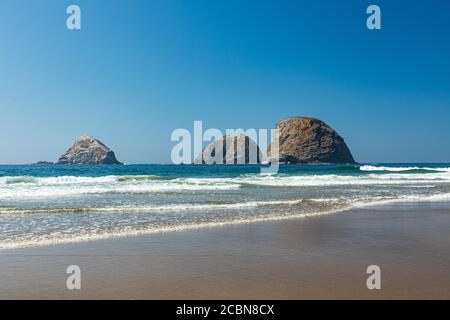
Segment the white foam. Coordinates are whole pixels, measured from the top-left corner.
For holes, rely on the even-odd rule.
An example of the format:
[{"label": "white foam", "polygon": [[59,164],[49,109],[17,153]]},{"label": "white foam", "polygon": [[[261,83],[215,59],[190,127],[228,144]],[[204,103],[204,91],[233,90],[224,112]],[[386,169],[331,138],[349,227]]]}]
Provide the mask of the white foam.
[{"label": "white foam", "polygon": [[[307,200],[319,202],[330,202],[337,201],[341,204],[333,208],[322,211],[304,213],[298,212],[298,213],[275,215],[257,215],[248,217],[244,216],[235,216],[223,221],[210,221],[206,220],[196,221],[188,221],[184,222],[180,220],[179,224],[170,226],[165,225],[139,228],[138,227],[124,228],[120,230],[101,230],[79,234],[69,234],[57,233],[37,236],[32,234],[23,239],[14,239],[0,242],[0,249],[11,249],[27,247],[42,246],[71,243],[121,237],[125,237],[168,232],[180,231],[204,228],[220,227],[232,224],[238,224],[268,221],[273,221],[313,217],[338,213],[347,210],[354,208],[366,207],[380,204],[400,202],[414,202],[441,201],[450,202],[450,193],[442,193],[431,195],[406,195],[395,197],[383,196],[363,197],[352,199],[334,198],[326,199],[328,198],[307,199]],[[299,200],[259,201],[243,203],[229,204],[212,204],[172,205],[156,207],[134,207],[135,210],[147,210],[151,208],[159,210],[178,210],[209,209],[214,208],[218,209],[243,208],[248,208],[266,205],[291,204],[301,203],[304,199]],[[105,211],[116,211],[120,208],[99,208]],[[125,211],[130,211],[131,207],[120,207]]]},{"label": "white foam", "polygon": [[252,201],[240,203],[229,203],[217,204],[213,203],[209,204],[193,204],[185,203],[181,204],[165,205],[122,206],[108,207],[96,207],[74,208],[44,208],[34,209],[4,208],[0,209],[0,214],[42,214],[77,212],[141,212],[145,213],[148,212],[171,211],[177,212],[184,211],[214,210],[237,209],[254,208],[259,206],[280,205],[290,205],[299,203],[301,200],[279,200],[275,201]]},{"label": "white foam", "polygon": [[[52,198],[57,197],[90,194],[115,193],[148,193],[178,191],[224,190],[237,189],[241,186],[235,183],[225,182],[216,182],[212,180],[199,180],[199,181],[187,179],[162,180],[142,179],[120,181],[120,176],[88,177],[60,176],[62,177],[50,177],[27,179],[22,178],[13,180],[18,177],[0,177],[0,199],[40,198],[45,197]],[[15,180],[18,183],[10,183]]]},{"label": "white foam", "polygon": [[428,174],[379,174],[357,175],[313,175],[293,176],[271,177],[262,177],[258,176],[245,178],[237,178],[232,181],[243,184],[249,184],[267,186],[290,187],[326,186],[353,185],[390,185],[413,184],[417,185],[425,183],[429,184],[431,181],[435,183],[450,183],[450,175],[446,173],[430,173]]},{"label": "white foam", "polygon": [[329,198],[331,199],[321,198],[314,199],[306,198],[308,199],[290,200],[256,201],[251,201],[239,203],[217,203],[195,204],[186,203],[180,204],[158,205],[126,206],[104,207],[65,208],[38,208],[24,209],[8,207],[6,208],[0,208],[0,214],[51,214],[60,213],[105,212],[116,212],[139,213],[160,212],[169,211],[173,212],[196,211],[208,211],[234,209],[250,209],[264,206],[289,205],[294,205],[303,203],[306,201],[310,202],[323,203],[327,202],[330,203],[342,201],[340,198]]},{"label": "white foam", "polygon": [[81,196],[87,194],[120,193],[151,193],[192,191],[231,190],[239,189],[244,185],[249,185],[275,187],[308,187],[331,186],[364,186],[377,185],[412,186],[416,188],[422,186],[433,186],[445,183],[450,183],[450,168],[433,168],[433,173],[400,173],[413,167],[389,168],[388,173],[377,173],[373,172],[388,167],[377,167],[363,166],[364,170],[368,171],[368,174],[358,175],[338,175],[334,174],[316,175],[299,175],[295,176],[281,175],[245,175],[233,178],[188,178],[166,179],[153,176],[139,176],[135,177],[125,176],[81,177],[70,176],[52,177],[0,177],[0,199],[52,198],[70,196]]},{"label": "white foam", "polygon": [[400,172],[416,170],[422,170],[440,172],[450,172],[450,168],[441,168],[421,167],[416,167],[418,166],[412,167],[391,167],[381,166],[365,165],[358,168],[362,171],[381,171],[396,172]]},{"label": "white foam", "polygon": [[344,210],[344,209],[313,213],[293,214],[278,216],[259,216],[252,218],[246,218],[238,217],[225,221],[201,221],[191,222],[179,225],[169,226],[154,227],[139,229],[125,229],[117,231],[100,232],[94,233],[75,235],[54,235],[38,236],[33,239],[6,241],[8,242],[0,242],[0,250],[14,249],[21,248],[62,244],[85,242],[95,240],[135,236],[171,232],[193,230],[197,229],[222,227],[227,225],[238,224],[244,224],[267,221],[277,221],[311,217],[333,214]]}]

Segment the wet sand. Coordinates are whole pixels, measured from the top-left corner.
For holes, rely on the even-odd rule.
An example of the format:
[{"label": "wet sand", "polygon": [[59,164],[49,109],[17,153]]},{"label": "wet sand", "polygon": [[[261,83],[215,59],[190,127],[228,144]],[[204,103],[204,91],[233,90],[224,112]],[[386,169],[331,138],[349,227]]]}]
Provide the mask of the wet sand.
[{"label": "wet sand", "polygon": [[[0,251],[0,299],[7,299],[381,299],[450,299],[450,204],[425,203],[421,204],[399,204],[352,210],[331,215],[279,221],[232,225],[201,229],[42,247]],[[67,290],[66,285],[66,267],[77,264],[81,269],[81,290]],[[381,290],[367,290],[366,285],[366,267],[377,264],[381,269]]]}]

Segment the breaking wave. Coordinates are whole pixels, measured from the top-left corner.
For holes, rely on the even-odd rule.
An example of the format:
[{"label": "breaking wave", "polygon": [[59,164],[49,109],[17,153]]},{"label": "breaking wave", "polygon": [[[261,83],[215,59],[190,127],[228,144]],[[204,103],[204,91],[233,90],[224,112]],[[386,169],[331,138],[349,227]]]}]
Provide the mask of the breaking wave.
[{"label": "breaking wave", "polygon": [[0,249],[72,242],[123,236],[217,226],[228,224],[307,217],[330,214],[353,208],[396,202],[450,202],[450,169],[448,165],[372,165],[325,166],[295,166],[281,167],[279,174],[259,174],[259,167],[160,166],[88,167],[81,170],[77,167],[41,167],[29,166],[0,169]]},{"label": "breaking wave", "polygon": [[240,203],[216,203],[194,204],[188,203],[168,205],[138,206],[95,207],[67,208],[22,208],[6,207],[0,208],[0,214],[46,214],[69,213],[100,213],[105,212],[109,213],[118,212],[124,212],[145,213],[171,211],[172,212],[195,211],[205,210],[248,209],[260,207],[279,206],[286,206],[301,205],[317,203],[326,203],[330,204],[339,202],[343,203],[341,199],[315,199],[306,198],[298,200],[287,200],[265,201],[252,201]]},{"label": "breaking wave", "polygon": [[[0,249],[9,249],[70,243],[121,237],[125,237],[166,232],[172,232],[195,229],[218,227],[233,224],[237,224],[294,219],[320,216],[338,213],[352,208],[399,202],[432,201],[450,201],[450,193],[422,197],[414,196],[392,197],[363,197],[359,199],[312,199],[306,198],[298,200],[268,201],[222,204],[189,204],[148,207],[120,207],[90,208],[38,209],[22,210],[22,213],[43,213],[48,214],[57,213],[110,212],[146,213],[150,214],[156,211],[175,211],[179,212],[200,210],[243,209],[271,206],[282,206],[286,208],[297,206],[307,209],[301,211],[291,210],[285,210],[277,214],[261,214],[212,215],[208,218],[195,216],[156,224],[146,224],[123,227],[112,227],[88,229],[81,227],[75,232],[60,231],[41,234],[31,233],[15,236],[6,239],[0,239]],[[12,214],[18,214],[21,209],[7,208],[5,212]],[[54,218],[49,221],[54,222]]]},{"label": "breaking wave", "polygon": [[[361,186],[372,186],[387,185],[398,186],[402,185],[419,187],[424,186],[436,186],[450,183],[450,168],[420,168],[427,173],[413,173],[419,167],[393,167],[363,166],[359,168],[367,174],[309,174],[297,175],[277,174],[273,175],[245,174],[235,177],[214,178],[206,177],[177,178],[173,177],[163,177],[154,175],[124,176],[81,177],[73,176],[47,177],[31,177],[27,176],[11,177],[0,177],[0,199],[12,199],[42,197],[50,198],[90,194],[119,193],[130,194],[160,193],[168,192],[230,190],[235,190],[246,186],[277,187]],[[377,173],[384,170],[386,173]]]},{"label": "breaking wave", "polygon": [[450,173],[450,168],[442,168],[420,167],[416,167],[418,166],[410,167],[399,167],[395,166],[391,167],[381,166],[366,165],[359,167],[359,170],[364,171],[375,171],[380,172],[384,171],[391,172],[404,172],[421,173],[425,173],[429,172],[431,173],[440,172],[445,172]]}]

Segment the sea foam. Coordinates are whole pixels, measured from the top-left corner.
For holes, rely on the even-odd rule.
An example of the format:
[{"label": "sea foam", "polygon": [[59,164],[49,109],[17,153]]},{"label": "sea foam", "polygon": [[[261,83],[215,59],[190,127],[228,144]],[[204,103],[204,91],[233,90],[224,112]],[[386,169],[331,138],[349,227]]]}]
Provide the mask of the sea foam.
[{"label": "sea foam", "polygon": [[89,240],[132,235],[220,226],[226,224],[308,217],[330,214],[353,208],[396,202],[450,202],[450,171],[447,165],[371,165],[358,166],[281,166],[279,174],[261,175],[257,167],[245,166],[145,166],[103,167],[51,166],[43,168],[30,166],[7,168],[2,168],[0,180],[0,248],[11,248]]}]

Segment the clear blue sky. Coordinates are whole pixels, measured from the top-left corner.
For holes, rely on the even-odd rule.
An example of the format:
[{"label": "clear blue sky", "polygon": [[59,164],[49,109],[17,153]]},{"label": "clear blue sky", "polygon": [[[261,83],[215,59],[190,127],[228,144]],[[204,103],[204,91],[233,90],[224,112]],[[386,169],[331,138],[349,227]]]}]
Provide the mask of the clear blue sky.
[{"label": "clear blue sky", "polygon": [[[192,128],[194,120],[203,120],[206,127],[229,128],[271,128],[278,120],[295,115],[316,117],[330,123],[345,139],[358,162],[450,162],[450,2],[446,0],[422,1],[377,1],[349,0],[343,1],[293,0],[259,1],[233,0],[154,0],[130,1],[0,0],[0,163],[27,163],[42,160],[55,160],[84,132],[100,139],[114,150],[120,161],[128,163],[150,163],[169,162],[171,148],[170,133],[177,128]],[[378,4],[382,11],[382,31],[369,31],[365,25],[368,4]],[[77,31],[66,30],[66,7],[71,4],[80,5],[82,12],[82,29]]]}]

